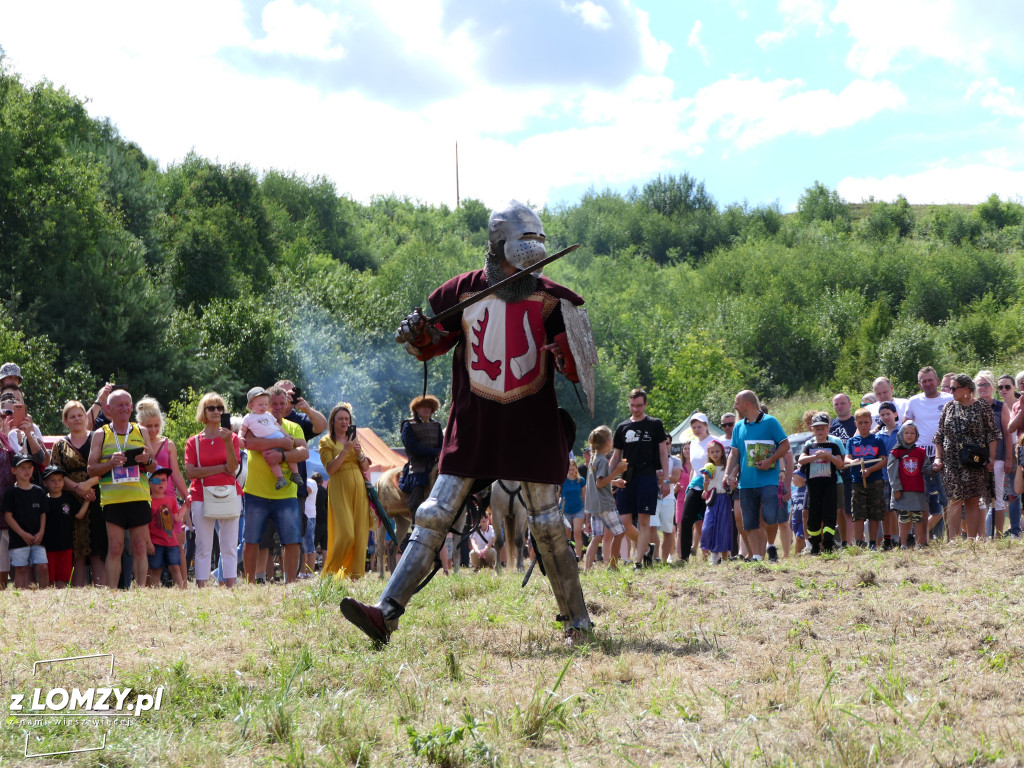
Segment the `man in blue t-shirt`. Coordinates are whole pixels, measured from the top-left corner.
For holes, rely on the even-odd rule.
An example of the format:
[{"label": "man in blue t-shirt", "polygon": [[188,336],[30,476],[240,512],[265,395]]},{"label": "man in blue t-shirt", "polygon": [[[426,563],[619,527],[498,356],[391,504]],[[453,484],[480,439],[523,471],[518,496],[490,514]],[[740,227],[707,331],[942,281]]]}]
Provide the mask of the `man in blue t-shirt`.
[{"label": "man in blue t-shirt", "polygon": [[[736,395],[734,406],[740,420],[734,429],[731,444],[735,450],[729,451],[726,474],[731,486],[736,487],[737,477],[743,525],[742,538],[752,559],[764,560],[768,535],[761,525],[777,526],[788,518],[788,510],[779,503],[779,461],[790,454],[790,446],[786,433],[777,419],[762,412],[756,393],[746,389]],[[784,501],[788,501],[792,472],[792,461],[786,461]]]}]

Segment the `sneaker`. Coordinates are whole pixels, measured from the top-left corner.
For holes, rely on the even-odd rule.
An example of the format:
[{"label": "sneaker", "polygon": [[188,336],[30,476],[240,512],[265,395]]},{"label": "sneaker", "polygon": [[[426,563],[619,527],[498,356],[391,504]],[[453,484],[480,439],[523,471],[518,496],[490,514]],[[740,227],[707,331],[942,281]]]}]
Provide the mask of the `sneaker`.
[{"label": "sneaker", "polygon": [[767,554],[769,562],[778,562],[778,555],[776,546],[772,545],[767,547]]},{"label": "sneaker", "polygon": [[916,536],[912,533],[908,533],[907,538],[907,546],[910,547],[916,545]]},{"label": "sneaker", "polygon": [[722,561],[722,557],[721,553],[712,553],[710,557],[710,564],[715,565],[719,565]]},{"label": "sneaker", "polygon": [[281,490],[285,488],[289,481],[282,477],[283,478],[278,478],[275,482],[275,490]]},{"label": "sneaker", "polygon": [[361,603],[350,597],[346,597],[341,601],[340,608],[344,617],[367,635],[375,645],[382,646],[389,642],[391,631],[387,626],[384,620],[383,615],[379,608]]},{"label": "sneaker", "polygon": [[292,473],[290,476],[290,481],[298,486],[304,486],[305,484],[300,474],[296,473]]},{"label": "sneaker", "polygon": [[644,562],[640,561],[633,564],[633,570],[636,571],[640,571],[644,569]]},{"label": "sneaker", "polygon": [[762,562],[763,558],[759,555],[753,555],[750,559],[751,562]]},{"label": "sneaker", "polygon": [[876,543],[873,541],[869,543],[868,549],[871,551],[877,551],[877,547]]}]

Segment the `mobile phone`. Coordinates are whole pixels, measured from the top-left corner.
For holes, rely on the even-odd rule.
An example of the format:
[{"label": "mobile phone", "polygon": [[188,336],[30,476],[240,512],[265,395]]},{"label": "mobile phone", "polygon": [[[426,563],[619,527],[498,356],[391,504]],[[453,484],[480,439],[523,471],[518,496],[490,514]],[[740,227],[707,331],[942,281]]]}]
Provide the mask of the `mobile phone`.
[{"label": "mobile phone", "polygon": [[291,395],[291,400],[292,404],[296,404],[301,397],[302,399],[302,389],[297,386],[293,388]]},{"label": "mobile phone", "polygon": [[142,446],[137,448],[131,448],[124,451],[126,458],[125,467],[133,466],[137,465],[138,461],[137,462],[138,456],[145,450]]},{"label": "mobile phone", "polygon": [[348,440],[352,440],[356,438],[357,434],[356,429],[356,425],[352,424],[347,428],[346,436]]},{"label": "mobile phone", "polygon": [[220,425],[222,428],[231,429],[231,414],[226,412],[222,412],[220,416]]}]

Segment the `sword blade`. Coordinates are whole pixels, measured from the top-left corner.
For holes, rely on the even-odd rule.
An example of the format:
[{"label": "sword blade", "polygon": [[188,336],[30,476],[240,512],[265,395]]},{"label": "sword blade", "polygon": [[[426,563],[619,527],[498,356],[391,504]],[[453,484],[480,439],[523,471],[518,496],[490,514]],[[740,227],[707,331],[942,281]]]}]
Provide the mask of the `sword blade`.
[{"label": "sword blade", "polygon": [[433,326],[448,318],[461,312],[466,308],[491,295],[502,288],[515,283],[523,279],[529,274],[535,272],[580,247],[581,243],[576,243],[540,261],[530,269],[518,272],[488,287],[471,297],[427,319]]}]

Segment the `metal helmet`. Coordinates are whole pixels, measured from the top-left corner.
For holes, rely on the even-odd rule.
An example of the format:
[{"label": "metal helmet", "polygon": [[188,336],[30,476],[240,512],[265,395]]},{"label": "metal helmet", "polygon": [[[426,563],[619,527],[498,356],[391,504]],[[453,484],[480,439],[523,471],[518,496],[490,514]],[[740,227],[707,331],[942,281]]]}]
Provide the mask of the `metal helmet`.
[{"label": "metal helmet", "polygon": [[499,243],[504,242],[504,258],[514,267],[519,270],[527,270],[546,256],[545,239],[543,225],[535,212],[516,200],[511,200],[504,210],[492,212],[489,221],[489,239],[492,253]]}]

